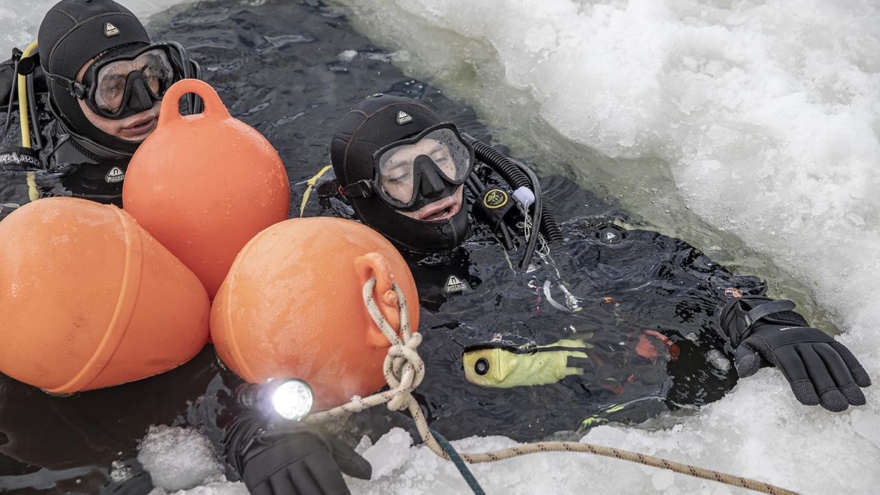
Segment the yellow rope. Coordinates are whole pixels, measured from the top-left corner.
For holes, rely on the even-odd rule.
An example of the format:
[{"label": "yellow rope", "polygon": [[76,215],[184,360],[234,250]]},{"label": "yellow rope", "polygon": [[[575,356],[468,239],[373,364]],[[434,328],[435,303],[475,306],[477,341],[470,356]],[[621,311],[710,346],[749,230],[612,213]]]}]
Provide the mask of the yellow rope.
[{"label": "yellow rope", "polygon": [[[376,281],[374,277],[364,284],[363,297],[372,318],[391,344],[383,369],[390,390],[348,403],[335,408],[310,415],[305,421],[309,423],[319,423],[385,403],[392,410],[408,409],[413,418],[424,441],[435,454],[447,460],[448,456],[432,436],[420,408],[410,393],[423,381],[425,370],[424,365],[416,350],[421,341],[421,333],[412,333],[405,298],[401,289],[394,283],[393,288],[399,301],[401,330],[399,337],[384,317],[372,297]],[[798,495],[794,492],[766,483],[643,454],[588,443],[568,442],[542,442],[533,444],[528,444],[481,454],[461,454],[462,459],[470,463],[491,462],[533,453],[559,451],[588,453],[625,460],[672,471],[772,495]]]},{"label": "yellow rope", "polygon": [[317,174],[307,181],[307,187],[301,203],[300,214],[302,218],[305,207],[310,196],[310,193],[313,187],[316,183],[318,179],[330,169],[333,165],[327,165],[320,170]]}]

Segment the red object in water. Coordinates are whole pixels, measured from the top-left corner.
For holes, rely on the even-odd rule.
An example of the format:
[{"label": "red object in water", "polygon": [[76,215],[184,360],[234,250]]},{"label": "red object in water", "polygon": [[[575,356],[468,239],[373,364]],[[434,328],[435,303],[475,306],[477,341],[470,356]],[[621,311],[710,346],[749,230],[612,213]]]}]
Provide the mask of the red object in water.
[{"label": "red object in water", "polygon": [[653,362],[656,362],[658,355],[656,348],[645,335],[646,334],[656,337],[667,347],[671,360],[677,359],[680,354],[680,350],[678,346],[667,337],[661,333],[654,330],[646,329],[639,336],[639,341],[636,348],[636,352],[641,356],[648,358]]}]

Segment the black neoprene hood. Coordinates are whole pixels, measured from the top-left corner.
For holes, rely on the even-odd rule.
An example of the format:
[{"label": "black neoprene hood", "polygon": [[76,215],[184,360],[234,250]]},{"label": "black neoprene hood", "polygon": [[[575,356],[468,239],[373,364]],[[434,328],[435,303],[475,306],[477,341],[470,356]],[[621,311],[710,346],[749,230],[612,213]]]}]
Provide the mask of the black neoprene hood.
[{"label": "black neoprene hood", "polygon": [[[424,130],[441,122],[433,111],[412,99],[379,94],[367,98],[347,113],[338,125],[331,144],[331,160],[339,185],[343,187],[362,180],[372,180],[374,173],[374,155],[376,151],[387,145],[417,134]],[[457,214],[450,218],[438,221],[420,221],[404,216],[390,207],[374,194],[368,197],[353,197],[349,198],[358,217],[362,222],[378,231],[400,248],[418,252],[432,252],[447,251],[461,244],[465,239],[468,228],[468,213],[466,202]]]},{"label": "black neoprene hood", "polygon": [[[111,0],[62,0],[49,10],[41,23],[38,35],[38,42],[41,65],[47,74],[53,74],[74,80],[82,67],[100,54],[112,49],[129,45],[134,48],[148,45],[150,40],[145,28],[133,13],[121,5]],[[139,144],[122,140],[101,131],[90,122],[80,108],[78,100],[72,95],[64,82],[49,78],[49,85],[53,111],[75,138],[93,142],[97,147],[131,156]]]}]

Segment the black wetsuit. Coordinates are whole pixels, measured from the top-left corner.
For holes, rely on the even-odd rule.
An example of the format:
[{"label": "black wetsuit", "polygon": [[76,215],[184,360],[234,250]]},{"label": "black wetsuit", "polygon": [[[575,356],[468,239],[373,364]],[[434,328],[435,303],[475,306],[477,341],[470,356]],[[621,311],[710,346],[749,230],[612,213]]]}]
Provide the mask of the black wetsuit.
[{"label": "black wetsuit", "polygon": [[5,124],[9,114],[9,125],[0,139],[0,204],[6,204],[0,210],[0,220],[15,209],[14,205],[24,205],[34,197],[72,196],[121,206],[122,196],[122,185],[130,158],[103,159],[87,151],[73,141],[49,110],[48,92],[42,70],[38,68],[34,75],[34,99],[36,106],[40,137],[32,136],[32,148],[37,161],[16,159],[21,155],[22,139],[18,101],[13,60],[0,63],[0,125]]},{"label": "black wetsuit", "polygon": [[[615,405],[629,404],[603,420],[640,422],[663,411],[704,404],[720,399],[737,381],[717,330],[717,313],[726,301],[738,294],[764,294],[765,284],[755,277],[736,276],[685,242],[646,230],[627,230],[613,225],[608,216],[574,218],[561,225],[565,240],[553,246],[548,259],[533,258],[537,269],[525,274],[515,268],[523,249],[508,254],[485,232],[475,235],[451,256],[426,262],[415,256],[409,260],[418,286],[423,309],[419,328],[425,339],[419,351],[426,363],[426,378],[416,392],[434,428],[450,438],[499,434],[522,440],[540,439],[559,431],[577,430],[583,421]],[[482,387],[466,381],[461,354],[471,346],[494,342],[545,345],[579,337],[593,346],[585,373],[548,385],[505,388]],[[655,350],[638,347],[642,335],[647,335]]]}]

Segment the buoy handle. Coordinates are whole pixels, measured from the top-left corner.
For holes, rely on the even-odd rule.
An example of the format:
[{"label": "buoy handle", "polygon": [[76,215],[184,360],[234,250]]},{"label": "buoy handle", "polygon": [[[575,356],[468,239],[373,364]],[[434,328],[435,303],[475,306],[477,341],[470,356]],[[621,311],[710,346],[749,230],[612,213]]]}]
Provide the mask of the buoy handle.
[{"label": "buoy handle", "polygon": [[[395,292],[393,288],[393,273],[389,261],[383,256],[375,251],[355,258],[355,266],[361,283],[365,283],[371,278],[376,277],[376,284],[373,290],[373,297],[382,314],[396,334],[400,335],[400,310]],[[371,322],[366,331],[366,337],[368,342],[378,347],[387,347],[391,344],[375,323]]]},{"label": "buoy handle", "polygon": [[161,107],[158,126],[162,126],[177,120],[184,120],[179,110],[179,101],[186,94],[193,93],[200,97],[204,103],[204,115],[217,119],[230,118],[230,114],[217,93],[208,83],[197,79],[182,79],[171,86],[164,95]]}]

